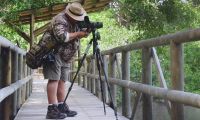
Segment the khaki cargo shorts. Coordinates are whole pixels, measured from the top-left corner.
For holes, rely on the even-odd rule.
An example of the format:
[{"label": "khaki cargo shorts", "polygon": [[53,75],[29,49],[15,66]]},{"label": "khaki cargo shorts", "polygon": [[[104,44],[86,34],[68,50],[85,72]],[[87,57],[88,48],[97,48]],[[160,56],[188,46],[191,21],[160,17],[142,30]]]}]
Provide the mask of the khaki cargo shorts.
[{"label": "khaki cargo shorts", "polygon": [[57,53],[55,56],[55,61],[46,63],[43,66],[43,71],[44,77],[45,79],[56,80],[62,80],[67,81],[69,79],[70,65],[70,64],[65,62],[61,60],[60,56]]}]

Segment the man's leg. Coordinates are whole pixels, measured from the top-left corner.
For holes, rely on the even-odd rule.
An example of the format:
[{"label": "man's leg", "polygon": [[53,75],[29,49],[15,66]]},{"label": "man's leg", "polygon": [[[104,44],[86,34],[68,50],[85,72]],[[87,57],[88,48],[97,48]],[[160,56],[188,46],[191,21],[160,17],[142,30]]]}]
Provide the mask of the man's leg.
[{"label": "man's leg", "polygon": [[49,119],[63,119],[67,117],[67,115],[60,112],[58,108],[57,92],[58,84],[59,81],[57,80],[49,80],[47,84],[47,90],[48,104],[49,102],[46,118]]},{"label": "man's leg", "polygon": [[59,103],[64,101],[66,93],[65,90],[66,92],[65,87],[65,81],[63,80],[59,80],[58,85],[57,94],[57,98]]},{"label": "man's leg", "polygon": [[58,108],[58,101],[57,97],[58,85],[61,73],[61,66],[58,58],[55,54],[55,61],[51,62],[46,62],[43,66],[43,71],[44,77],[45,79],[49,79],[48,83],[47,84],[47,92],[48,102],[49,104],[47,110],[46,118],[49,119],[62,119],[67,117],[67,114],[63,113],[62,114]]},{"label": "man's leg", "polygon": [[58,84],[58,86],[57,95],[59,104],[58,105],[58,109],[63,113],[67,114],[68,117],[72,117],[78,114],[76,113],[78,112],[70,110],[67,104],[65,103],[63,104],[65,97],[66,97],[65,82],[64,80],[60,80]]},{"label": "man's leg", "polygon": [[47,84],[47,91],[48,103],[51,104],[57,104],[58,103],[57,98],[57,90],[59,81],[57,80],[49,80]]}]

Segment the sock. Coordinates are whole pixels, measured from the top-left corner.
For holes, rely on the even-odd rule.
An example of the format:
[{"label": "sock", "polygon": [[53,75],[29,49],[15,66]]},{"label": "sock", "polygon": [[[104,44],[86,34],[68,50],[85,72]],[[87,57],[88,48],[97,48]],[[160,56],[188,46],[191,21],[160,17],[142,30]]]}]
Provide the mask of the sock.
[{"label": "sock", "polygon": [[63,104],[63,102],[58,102],[58,105]]},{"label": "sock", "polygon": [[48,106],[53,106],[54,105],[58,106],[58,104],[48,104]]}]

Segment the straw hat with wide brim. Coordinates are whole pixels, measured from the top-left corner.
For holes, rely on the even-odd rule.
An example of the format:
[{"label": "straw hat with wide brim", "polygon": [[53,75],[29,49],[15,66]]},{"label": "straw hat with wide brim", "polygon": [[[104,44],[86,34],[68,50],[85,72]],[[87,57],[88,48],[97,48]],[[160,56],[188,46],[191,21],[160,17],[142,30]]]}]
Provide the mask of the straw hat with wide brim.
[{"label": "straw hat with wide brim", "polygon": [[87,15],[85,10],[83,8],[80,3],[76,2],[72,3],[69,3],[67,6],[65,11],[67,15],[68,15],[75,20],[80,21],[84,21],[84,17]]}]

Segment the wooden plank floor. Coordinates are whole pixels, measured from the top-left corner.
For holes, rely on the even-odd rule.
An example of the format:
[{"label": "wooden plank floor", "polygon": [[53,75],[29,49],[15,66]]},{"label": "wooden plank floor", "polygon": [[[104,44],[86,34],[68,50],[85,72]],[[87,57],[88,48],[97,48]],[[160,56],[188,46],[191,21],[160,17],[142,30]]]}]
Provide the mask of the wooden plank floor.
[{"label": "wooden plank floor", "polygon": [[[101,101],[86,90],[74,84],[74,86],[67,100],[67,104],[69,105],[70,109],[74,110],[78,112],[78,115],[74,117],[67,117],[66,120],[115,120],[115,118],[113,110],[107,106],[106,107],[107,114],[105,116],[103,110],[103,105]],[[33,86],[33,92],[26,102],[23,105],[19,111],[15,119],[16,120],[45,120],[45,118],[47,110],[47,105],[46,86],[47,80],[44,80],[40,79],[40,81],[37,77],[37,81],[35,78]],[[119,120],[128,120],[128,119],[120,115],[118,115]],[[67,86],[71,85],[67,82]]]}]

